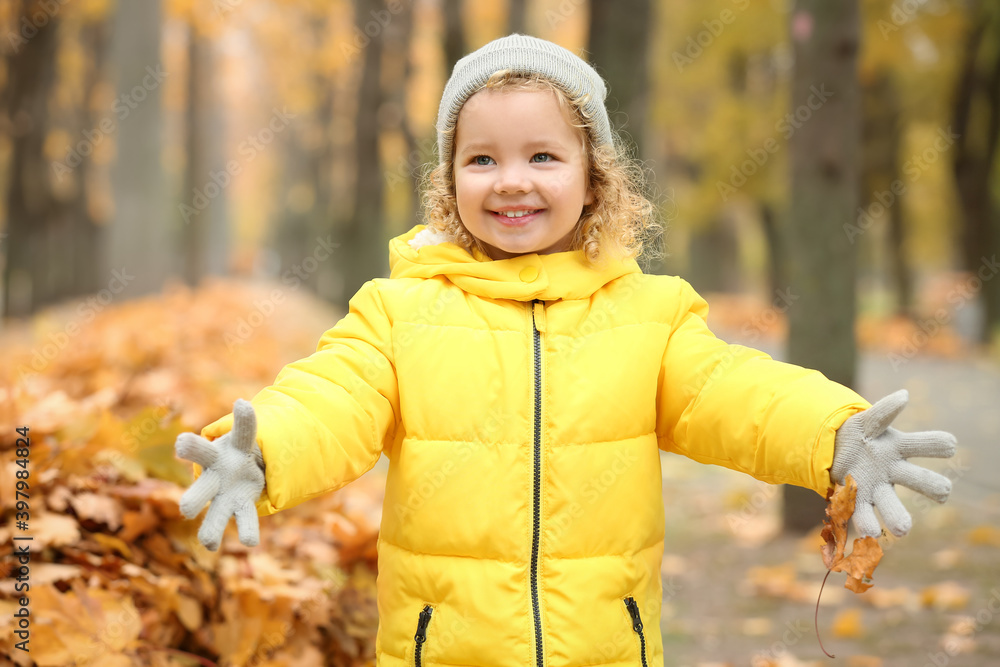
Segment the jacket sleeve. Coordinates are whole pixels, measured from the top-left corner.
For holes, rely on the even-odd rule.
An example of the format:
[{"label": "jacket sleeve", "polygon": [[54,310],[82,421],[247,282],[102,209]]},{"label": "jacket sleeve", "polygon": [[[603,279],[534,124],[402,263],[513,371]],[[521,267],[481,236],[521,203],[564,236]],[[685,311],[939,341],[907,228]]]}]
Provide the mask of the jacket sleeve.
[{"label": "jacket sleeve", "polygon": [[830,380],[817,371],[773,360],[763,352],[719,340],[707,327],[708,305],[687,282],[677,279],[676,308],[659,375],[657,415],[657,435],[660,448],[700,461],[739,470],[771,484],[786,483],[810,488],[822,495],[833,485],[829,476],[836,429],[850,416],[871,406],[851,389]]},{"label": "jacket sleeve", "polygon": [[[284,366],[272,384],[260,391],[251,401],[257,417],[257,438],[265,463],[265,490],[257,504],[258,515],[265,515],[289,508],[311,498],[336,490],[357,478],[374,466],[384,447],[391,447],[399,414],[398,388],[392,352],[391,324],[376,283],[372,281],[365,284],[350,301],[348,314],[320,338],[315,354]],[[203,437],[214,439],[232,430],[232,413],[202,429]]]}]

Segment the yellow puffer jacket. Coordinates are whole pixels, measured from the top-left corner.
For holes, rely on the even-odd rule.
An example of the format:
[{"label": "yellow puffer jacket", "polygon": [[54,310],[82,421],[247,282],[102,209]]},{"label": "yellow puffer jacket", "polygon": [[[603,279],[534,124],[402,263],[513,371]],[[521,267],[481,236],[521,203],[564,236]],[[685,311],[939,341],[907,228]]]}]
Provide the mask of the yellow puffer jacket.
[{"label": "yellow puffer jacket", "polygon": [[[826,493],[835,431],[847,417],[870,406],[860,396],[816,372],[774,361],[761,352],[720,342],[706,327],[707,305],[683,279],[642,274],[635,261],[616,262],[599,270],[587,268],[579,251],[492,261],[447,242],[414,250],[408,243],[422,226],[391,241],[391,278],[369,281],[352,299],[349,313],[323,336],[314,355],[288,365],[252,401],[258,417],[258,439],[266,464],[266,489],[258,504],[259,515],[270,514],[339,488],[368,471],[384,451],[390,461],[378,547],[378,666],[505,666],[662,665],[660,565],[665,542],[659,449],[739,470],[771,483],[792,483]],[[203,435],[214,439],[231,429],[231,415],[204,428]]]}]

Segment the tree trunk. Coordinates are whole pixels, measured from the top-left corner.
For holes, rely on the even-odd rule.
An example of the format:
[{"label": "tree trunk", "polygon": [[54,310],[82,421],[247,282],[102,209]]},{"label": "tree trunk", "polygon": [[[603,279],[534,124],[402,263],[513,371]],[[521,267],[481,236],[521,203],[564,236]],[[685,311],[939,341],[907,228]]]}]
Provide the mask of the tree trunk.
[{"label": "tree trunk", "polygon": [[[791,97],[793,107],[787,120],[794,132],[790,137],[791,195],[787,242],[788,277],[792,292],[801,297],[789,311],[789,361],[818,370],[833,380],[849,386],[854,384],[856,357],[854,330],[855,300],[855,251],[843,229],[854,217],[858,200],[857,164],[860,124],[857,60],[859,45],[859,10],[857,1],[797,0],[791,17],[794,64]],[[784,520],[786,530],[806,530],[821,522],[825,503],[814,492],[786,486]]]},{"label": "tree trunk", "polygon": [[445,72],[450,76],[456,62],[466,54],[465,34],[463,18],[462,0],[444,0],[444,8],[443,6],[445,25],[444,47],[445,63]]},{"label": "tree trunk", "polygon": [[[991,169],[996,169],[998,146],[1000,139],[1000,13],[994,10],[992,18],[984,9],[982,3],[977,3],[970,13],[970,23],[973,27],[964,52],[954,102],[952,129],[957,137],[953,153],[953,171],[956,182],[962,219],[961,248],[964,268],[977,276],[973,280],[980,280],[984,315],[980,335],[981,340],[988,341],[1000,335],[1000,280],[995,279],[997,273],[992,259],[1000,247],[1000,212],[991,193]],[[969,133],[971,127],[986,127],[985,136]],[[979,122],[973,117],[976,112],[986,114],[985,122]],[[984,53],[991,53],[993,57],[987,58]]]},{"label": "tree trunk", "polygon": [[508,5],[508,23],[507,30],[508,34],[518,33],[519,34],[525,34],[527,30],[526,11],[527,0],[509,0]]},{"label": "tree trunk", "polygon": [[[7,114],[12,134],[12,150],[7,198],[6,257],[4,284],[4,313],[9,316],[29,315],[37,306],[52,300],[56,294],[52,280],[53,273],[47,252],[48,240],[61,213],[52,185],[48,162],[44,157],[43,145],[50,126],[49,97],[55,83],[58,19],[54,18],[38,28],[29,38],[16,42],[16,46],[7,56],[6,67],[9,79],[5,93]],[[25,0],[21,4],[20,16],[30,23],[29,12],[32,3]],[[24,37],[23,30],[17,36]]]},{"label": "tree trunk", "polygon": [[218,87],[212,74],[215,70],[214,45],[212,40],[201,34],[196,26],[190,25],[188,35],[188,96],[185,114],[185,149],[184,190],[180,200],[198,212],[193,215],[189,209],[180,216],[181,260],[181,272],[186,283],[194,287],[207,275],[225,275],[229,253],[229,227],[226,189],[234,176],[227,172],[221,144],[224,134],[221,115],[222,103],[217,94]]},{"label": "tree trunk", "polygon": [[775,207],[767,201],[760,201],[759,207],[760,218],[763,232],[768,250],[768,284],[772,297],[786,286],[784,263],[785,259],[782,247],[784,241],[779,228]]},{"label": "tree trunk", "polygon": [[121,274],[119,281],[125,285],[114,298],[134,297],[159,291],[170,272],[173,243],[166,222],[171,216],[162,163],[162,86],[166,75],[160,54],[161,4],[159,0],[118,3],[113,37],[112,58],[117,73],[117,158],[111,172],[114,192],[115,212],[110,232],[106,278]]},{"label": "tree trunk", "polygon": [[[885,239],[888,258],[887,272],[895,292],[896,314],[910,317],[912,305],[912,273],[906,257],[905,239],[906,231],[904,204],[901,200],[905,193],[900,161],[902,148],[900,99],[890,72],[882,70],[873,74],[871,79],[865,84],[862,93],[862,134],[860,190],[861,209],[868,215],[878,218],[875,213],[881,211],[888,225],[888,232]],[[876,235],[851,236],[863,248],[873,246]]]},{"label": "tree trunk", "polygon": [[649,58],[650,28],[652,24],[652,4],[650,0],[627,0],[616,2],[609,0],[594,0],[590,3],[588,52],[590,60],[604,77],[609,87],[607,103],[612,125],[622,133],[626,144],[635,155],[642,158],[649,153],[645,144],[645,127],[649,102]]},{"label": "tree trunk", "polygon": [[[103,202],[110,199],[105,167],[96,165],[89,157],[80,167],[80,192],[75,201],[76,209],[74,215],[76,230],[72,243],[72,255],[75,259],[74,282],[77,295],[92,293],[107,287],[101,284],[101,272],[105,266],[106,236],[106,225],[111,214],[110,206],[96,204],[95,199]],[[85,81],[85,100],[89,101],[96,91],[105,81],[108,52],[111,36],[110,16],[83,27],[82,41],[89,46],[91,58]],[[102,116],[91,111],[91,105],[87,102],[78,112],[80,137],[84,130],[92,131],[95,127],[99,128]]]},{"label": "tree trunk", "polygon": [[[373,36],[370,43],[364,50],[362,71],[355,122],[357,183],[353,211],[350,219],[341,231],[340,245],[344,269],[344,290],[339,300],[344,306],[367,280],[385,275],[387,265],[387,250],[384,238],[383,178],[378,144],[380,111],[383,98],[380,84],[384,35],[384,31]],[[356,16],[364,17],[381,6],[377,0],[355,0]]]},{"label": "tree trunk", "polygon": [[404,225],[407,229],[417,222],[417,201],[416,194],[419,190],[419,177],[416,171],[420,165],[415,163],[411,156],[421,155],[417,139],[410,125],[408,111],[411,106],[408,102],[409,83],[412,73],[412,58],[410,58],[414,21],[412,5],[405,5],[397,17],[387,28],[387,40],[385,44],[384,59],[389,76],[382,75],[389,94],[386,99],[386,104],[392,111],[390,118],[396,123],[396,127],[386,129],[397,130],[403,138],[406,154],[404,161],[407,171],[407,177],[405,181],[395,178],[385,178],[390,193],[396,188],[405,184],[411,194],[404,218]]},{"label": "tree trunk", "polygon": [[[320,252],[314,257],[327,258],[317,264],[314,271],[305,272],[304,260],[315,252],[321,239],[333,233],[338,224],[344,224],[344,216],[335,205],[333,166],[335,155],[333,142],[335,81],[319,67],[312,73],[313,89],[318,101],[309,115],[300,119],[292,126],[283,166],[282,200],[287,204],[282,208],[281,218],[275,227],[273,245],[280,256],[281,275],[298,265],[303,269],[298,276],[302,282],[323,298],[332,301],[340,301],[343,278],[339,266],[343,260],[339,250],[334,250],[331,258]],[[308,35],[312,41],[311,48],[321,52],[329,25],[329,13],[318,12],[310,16]]]}]

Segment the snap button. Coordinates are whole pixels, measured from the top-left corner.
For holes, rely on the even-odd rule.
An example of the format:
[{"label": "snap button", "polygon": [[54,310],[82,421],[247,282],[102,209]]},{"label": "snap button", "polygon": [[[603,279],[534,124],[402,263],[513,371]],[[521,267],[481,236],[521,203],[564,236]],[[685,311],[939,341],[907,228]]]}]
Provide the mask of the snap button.
[{"label": "snap button", "polygon": [[522,282],[531,282],[535,280],[538,276],[539,272],[537,268],[533,266],[529,266],[524,268],[520,271],[519,276]]}]

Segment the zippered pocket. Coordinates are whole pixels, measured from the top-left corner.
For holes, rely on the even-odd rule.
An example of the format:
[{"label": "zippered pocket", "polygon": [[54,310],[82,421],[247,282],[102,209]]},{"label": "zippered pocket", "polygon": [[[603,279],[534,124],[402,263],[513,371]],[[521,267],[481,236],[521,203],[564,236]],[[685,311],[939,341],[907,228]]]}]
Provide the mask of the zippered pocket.
[{"label": "zippered pocket", "polygon": [[425,605],[419,614],[417,628],[414,638],[414,667],[421,667],[423,658],[422,654],[423,646],[426,641],[426,633],[428,625],[430,621],[433,609],[430,605]]},{"label": "zippered pocket", "polygon": [[643,667],[648,667],[646,656],[646,645],[641,618],[638,605],[632,596],[624,598],[624,602],[632,621],[632,629],[638,636],[640,644],[641,663]]}]

